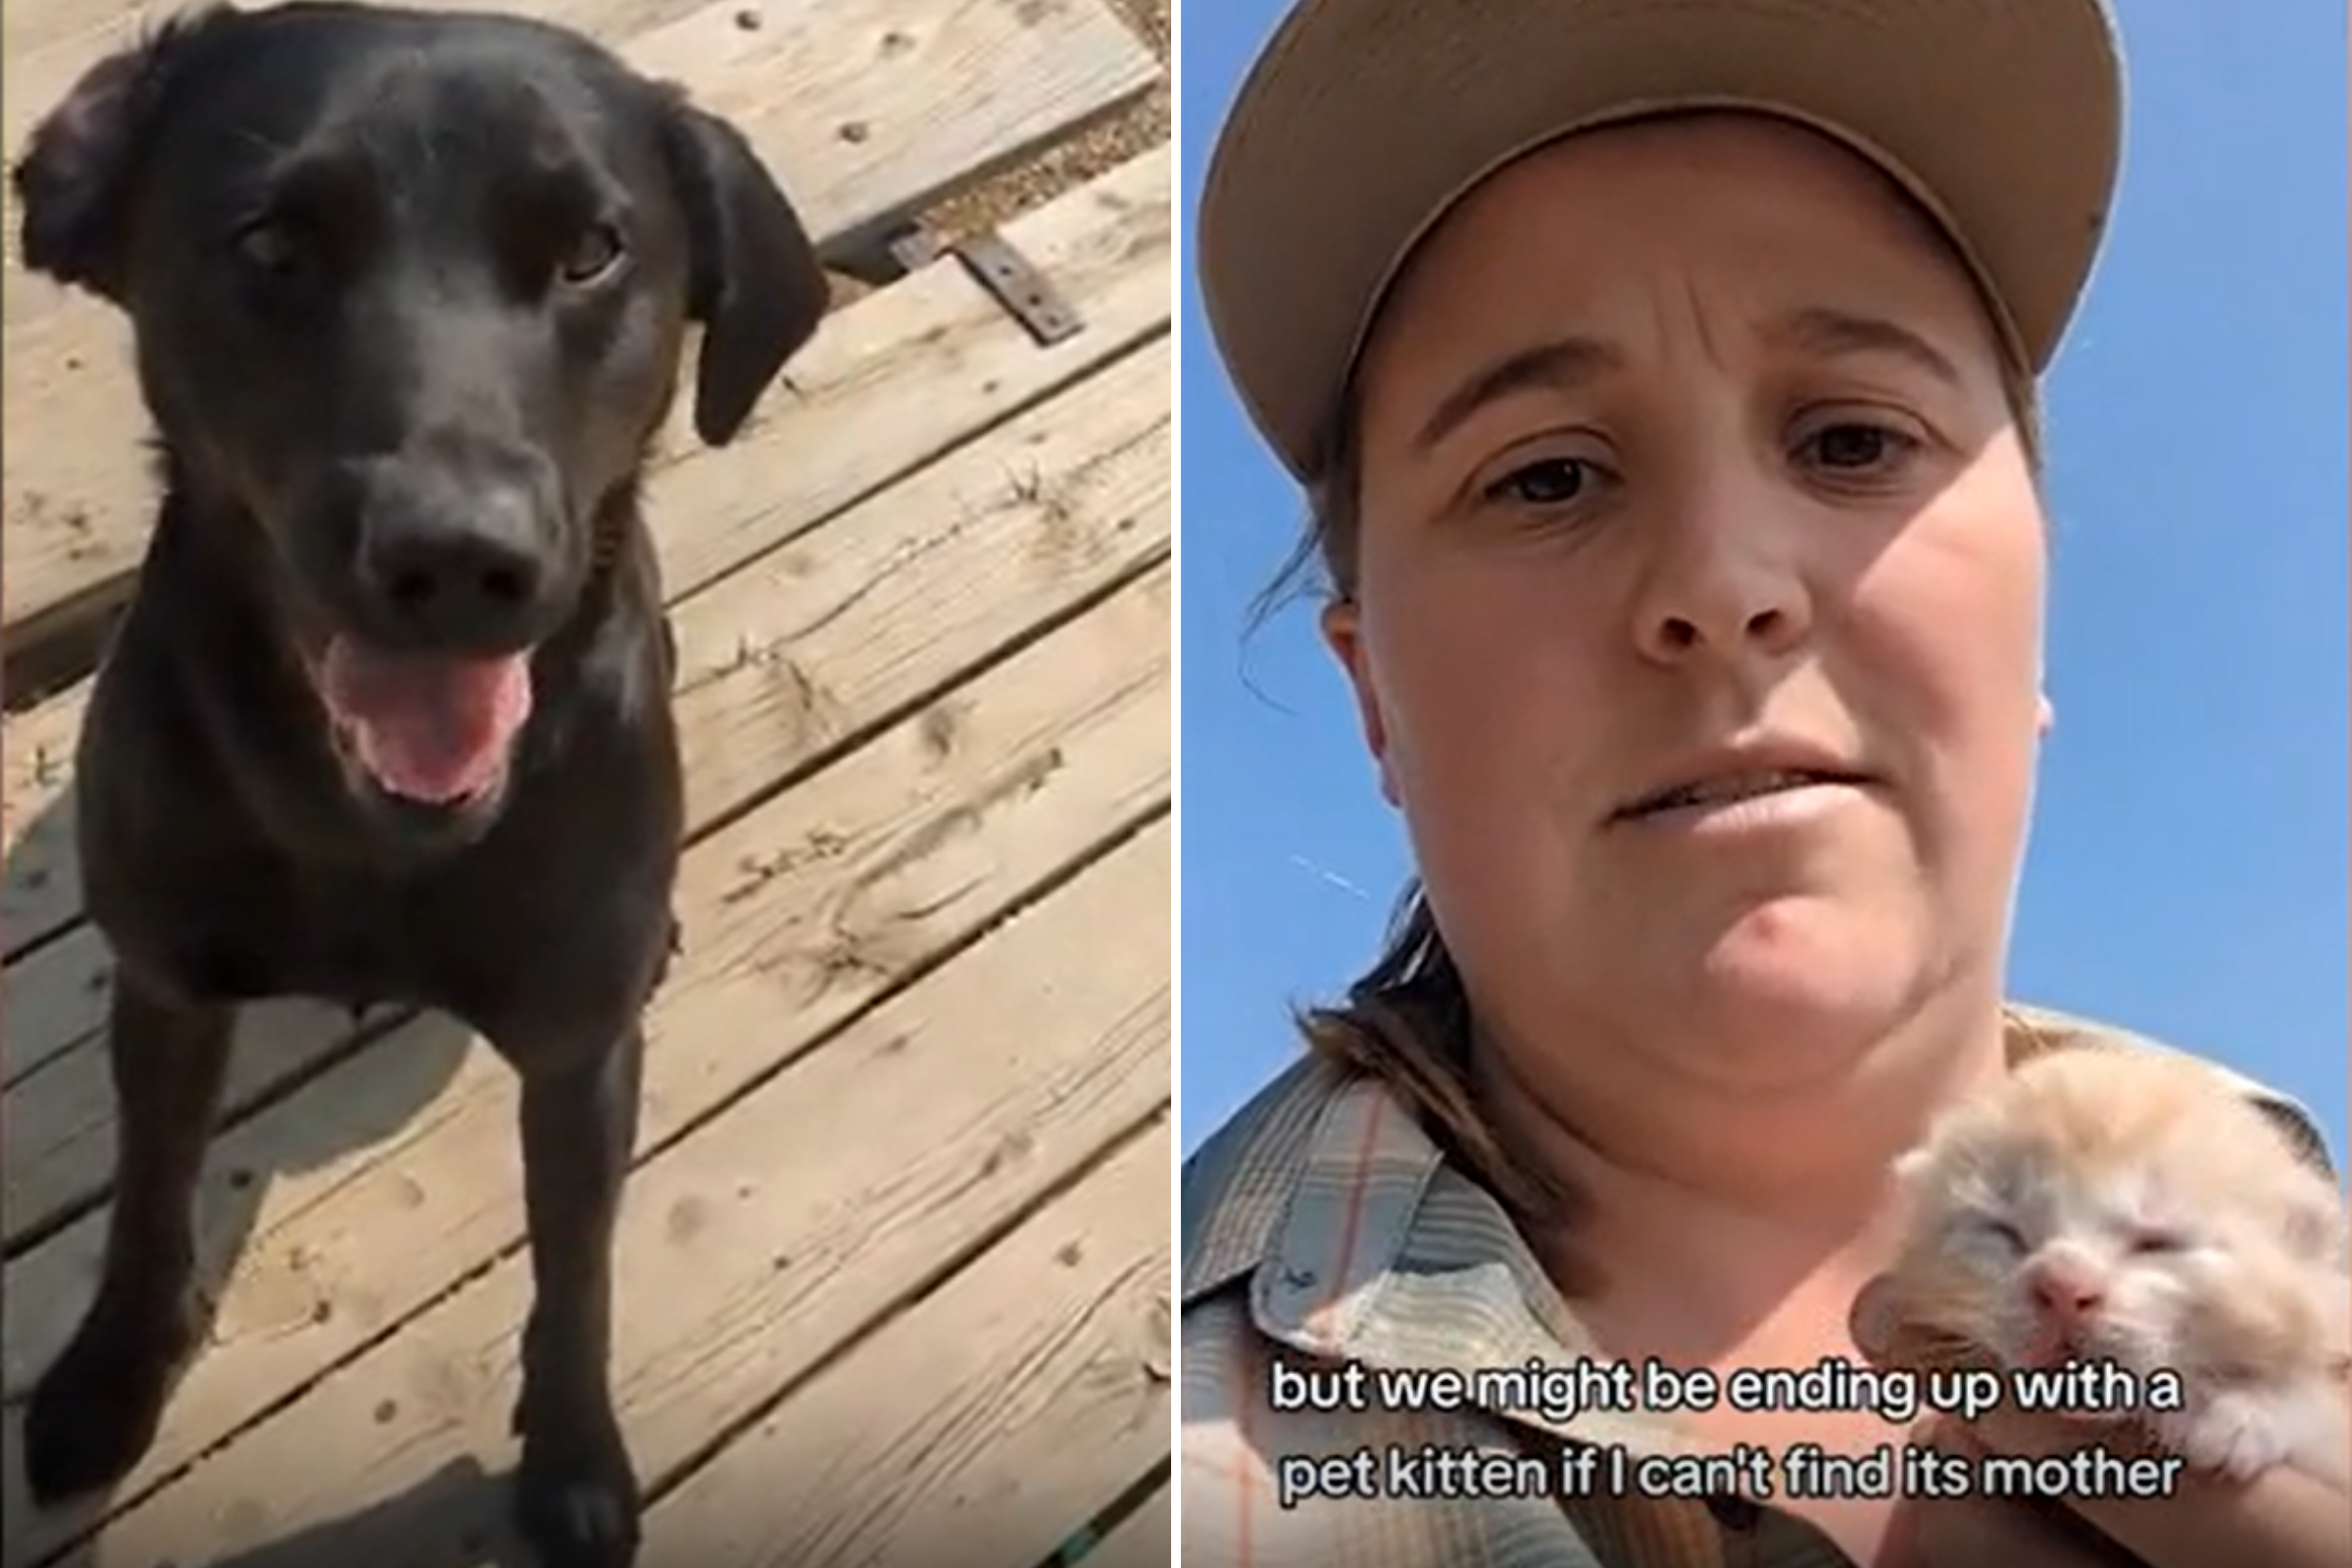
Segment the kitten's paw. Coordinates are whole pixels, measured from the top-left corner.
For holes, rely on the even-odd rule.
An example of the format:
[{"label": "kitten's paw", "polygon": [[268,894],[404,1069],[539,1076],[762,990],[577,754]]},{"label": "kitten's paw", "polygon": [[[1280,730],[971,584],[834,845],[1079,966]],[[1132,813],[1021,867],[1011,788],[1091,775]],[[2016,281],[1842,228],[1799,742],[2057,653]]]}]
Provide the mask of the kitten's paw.
[{"label": "kitten's paw", "polygon": [[2286,1459],[2290,1446],[2287,1433],[2269,1402],[2254,1394],[2229,1390],[2213,1396],[2195,1408],[2166,1414],[2159,1422],[2159,1435],[2187,1460],[2192,1468],[2241,1483],[2248,1482]]}]

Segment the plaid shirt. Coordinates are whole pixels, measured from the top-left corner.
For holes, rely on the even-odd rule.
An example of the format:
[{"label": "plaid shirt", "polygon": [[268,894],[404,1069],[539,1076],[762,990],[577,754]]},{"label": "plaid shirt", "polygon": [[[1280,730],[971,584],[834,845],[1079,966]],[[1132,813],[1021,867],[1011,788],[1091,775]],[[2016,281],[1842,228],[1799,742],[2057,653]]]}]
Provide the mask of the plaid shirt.
[{"label": "plaid shirt", "polygon": [[[1378,1083],[1309,1058],[1287,1070],[1184,1164],[1181,1360],[1183,1561],[1200,1568],[1853,1568],[1848,1557],[1823,1535],[1790,1513],[1745,1502],[1543,1494],[1475,1501],[1390,1496],[1389,1451],[1470,1450],[1502,1460],[1559,1453],[1562,1445],[1620,1446],[1642,1454],[1699,1451],[1668,1417],[1592,1408],[1562,1422],[1523,1409],[1276,1411],[1268,1388],[1274,1366],[1472,1372],[1538,1361],[1556,1367],[1598,1353],[1495,1199],[1446,1158],[1401,1103]],[[1278,1506],[1278,1462],[1294,1455],[1341,1462],[1369,1451],[1374,1495]],[[2167,1047],[2060,1013],[2015,1008],[2013,1057],[2055,1045],[2162,1052]],[[2329,1164],[2322,1135],[2301,1105],[2262,1086],[2224,1074],[2266,1106],[2316,1162]]]}]

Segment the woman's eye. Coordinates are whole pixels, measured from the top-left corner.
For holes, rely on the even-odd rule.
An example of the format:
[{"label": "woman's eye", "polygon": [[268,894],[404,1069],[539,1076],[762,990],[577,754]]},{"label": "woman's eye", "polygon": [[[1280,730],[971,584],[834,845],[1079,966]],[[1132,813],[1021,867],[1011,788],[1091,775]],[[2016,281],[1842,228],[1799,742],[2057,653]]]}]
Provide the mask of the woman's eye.
[{"label": "woman's eye", "polygon": [[1578,459],[1547,459],[1521,466],[1486,487],[1485,496],[1492,501],[1509,501],[1531,506],[1557,506],[1575,501],[1583,495],[1592,476],[1587,465]]},{"label": "woman's eye", "polygon": [[1805,444],[1816,466],[1837,470],[1870,469],[1884,466],[1907,455],[1918,444],[1913,437],[1885,426],[1860,423],[1831,425],[1815,433]]}]

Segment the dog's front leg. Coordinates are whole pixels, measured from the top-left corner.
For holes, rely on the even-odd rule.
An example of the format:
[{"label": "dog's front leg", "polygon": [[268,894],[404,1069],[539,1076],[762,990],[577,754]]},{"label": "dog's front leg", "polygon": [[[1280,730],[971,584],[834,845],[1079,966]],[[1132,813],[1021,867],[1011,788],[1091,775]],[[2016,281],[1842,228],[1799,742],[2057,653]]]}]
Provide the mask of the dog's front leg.
[{"label": "dog's front leg", "polygon": [[67,1348],[36,1383],[25,1417],[25,1468],[30,1494],[42,1506],[111,1486],[126,1476],[153,1445],[172,1387],[199,1346],[206,1325],[195,1288],[197,1184],[221,1099],[237,1011],[235,1004],[175,1000],[123,969],[115,977],[106,1043],[118,1119],[118,1161],[102,1272],[95,1296]]},{"label": "dog's front leg", "polygon": [[522,1343],[522,1386],[514,1420],[523,1445],[515,1496],[521,1530],[546,1568],[620,1568],[634,1559],[639,1538],[639,1497],[634,1472],[612,1404],[610,1380],[613,1240],[619,1202],[636,1137],[643,1047],[641,1031],[634,1023],[611,1052],[588,1063],[526,1067],[521,1082],[521,1128],[526,1212],[535,1293]]}]

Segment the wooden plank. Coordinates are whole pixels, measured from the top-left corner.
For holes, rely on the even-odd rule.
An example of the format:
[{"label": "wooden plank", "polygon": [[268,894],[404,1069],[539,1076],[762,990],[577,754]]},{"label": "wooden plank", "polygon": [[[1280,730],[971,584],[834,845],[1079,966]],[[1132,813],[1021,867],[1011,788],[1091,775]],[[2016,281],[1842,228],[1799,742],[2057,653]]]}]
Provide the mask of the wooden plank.
[{"label": "wooden plank", "polygon": [[[699,827],[730,815],[781,782],[828,762],[861,731],[1034,631],[1066,616],[1165,555],[1169,541],[1168,345],[1163,339],[1096,378],[690,602],[676,619],[684,682],[677,705],[688,770],[690,819]],[[97,1034],[109,957],[94,928],[84,927],[30,958],[1,995],[12,1054],[19,1024],[62,1039],[69,1007],[84,1013],[78,1050],[56,1052],[11,1089],[7,1159],[9,1238],[34,1233],[101,1197],[112,1168],[112,1130]],[[342,1013],[309,1003],[250,1012],[231,1065],[230,1119],[345,1054],[353,1031]],[[399,1102],[411,1105],[434,1089],[419,1080]],[[789,660],[761,652],[788,632]],[[69,1069],[55,1058],[69,1054],[91,1061]],[[1165,624],[1151,634],[1163,649],[1171,636]],[[1006,468],[1032,476],[1007,487]],[[418,1066],[448,1054],[417,1053]]]},{"label": "wooden plank", "polygon": [[60,693],[24,711],[0,719],[0,955],[12,963],[21,953],[50,938],[80,915],[81,886],[74,861],[73,821],[68,805],[74,752],[88,694],[86,683]]},{"label": "wooden plank", "polygon": [[[923,969],[991,929],[1097,846],[1166,810],[1170,781],[1166,566],[907,718],[847,760],[693,848],[684,898],[690,944],[653,1010],[642,1149],[649,1156]],[[456,1280],[520,1244],[510,1074],[466,1040],[452,1084],[392,1137],[356,1152],[344,1124],[379,1122],[383,1105],[416,1105],[413,1085],[455,1031],[428,1018],[405,1027],[300,1094],[222,1135],[208,1169],[203,1250],[214,1278],[234,1255],[215,1341],[178,1391],[154,1450],[121,1494],[124,1504],[390,1330]],[[98,1255],[98,1227],[84,1220],[6,1268],[8,1380],[21,1388],[56,1349],[79,1309]],[[0,1451],[11,1560],[63,1546],[93,1522],[85,1513],[34,1514],[23,1494],[14,1410]],[[827,1095],[799,1097],[813,1126],[791,1137],[823,1141],[819,1127],[873,1141],[877,1127],[852,1127]],[[1070,948],[1092,965],[1109,962],[1118,924],[1091,914],[1087,936]],[[1166,982],[1165,892],[1156,925],[1137,926],[1142,958]],[[771,1164],[794,1157],[770,1125],[757,1158]],[[992,1044],[965,1039],[969,1051],[1030,1049],[1018,1028]],[[657,1388],[689,1386],[692,1360],[664,1367]],[[653,1273],[664,1298],[684,1285],[672,1262]],[[917,1165],[897,1154],[882,1168],[905,1180]],[[638,1424],[658,1428],[666,1419],[659,1402]],[[1033,1031],[1054,1009],[1027,1013]]]},{"label": "wooden plank", "polygon": [[1093,1548],[1076,1560],[1087,1568],[1167,1568],[1175,1561],[1173,1527],[1173,1500],[1171,1485],[1163,1483],[1145,1502],[1113,1527]]},{"label": "wooden plank", "polygon": [[[114,1093],[108,1058],[94,1031],[75,1049],[56,1056],[42,1069],[5,1091],[5,1248],[11,1255],[74,1217],[87,1213],[111,1194],[116,1153]],[[241,1014],[232,1065],[229,1116],[242,1121],[268,1097],[364,1047],[402,1015],[380,1008],[362,1027],[342,1008],[308,999],[288,998],[258,1004]],[[420,1080],[399,1105],[384,1105],[389,1135],[416,1099],[434,1092],[430,1082]],[[72,952],[94,961],[102,983],[110,966],[101,946],[92,938],[76,943]],[[450,1053],[418,1056],[414,1065],[455,1066]]]},{"label": "wooden plank", "polygon": [[[96,60],[169,18],[191,9],[190,0],[11,0],[0,12],[0,36],[5,36],[5,108],[0,114],[10,147],[20,146],[31,123]],[[562,22],[599,36],[621,36],[664,24],[692,11],[702,0],[405,0],[435,10],[508,10]],[[264,9],[266,5],[236,0],[242,9]]]},{"label": "wooden plank", "polygon": [[[1087,330],[1043,350],[951,258],[837,313],[797,368],[793,397],[773,401],[738,443],[720,451],[695,450],[655,481],[649,498],[672,602],[686,601],[717,577],[804,531],[1167,328],[1171,282],[1171,156],[1164,148],[1113,171],[1008,224],[1007,235],[1042,266],[1088,318]],[[0,729],[0,770],[7,790],[0,816],[11,836],[0,897],[0,938],[10,958],[56,936],[80,916],[80,887],[73,860],[70,760],[87,698],[86,682],[6,721]],[[10,1079],[70,1042],[8,1011],[0,1035]],[[73,1030],[91,1027],[86,1008]]]},{"label": "wooden plank", "polygon": [[[687,82],[709,106],[733,117],[769,160],[823,244],[854,247],[972,178],[1129,103],[1158,76],[1150,52],[1097,0],[938,0],[917,10],[902,0],[771,0],[756,29],[740,25],[741,0],[718,0],[620,42],[621,52],[649,70]],[[0,574],[0,641],[10,661],[116,607],[146,537],[153,488],[135,447],[143,422],[130,377],[126,329],[117,313],[11,269],[0,393],[9,409],[40,409],[42,425],[14,430],[7,461],[5,572]],[[71,81],[70,73],[51,80],[26,73],[37,102],[47,103]],[[9,103],[25,103],[12,80]]]},{"label": "wooden plank", "polygon": [[93,32],[109,38],[180,8],[176,5],[142,3],[138,0],[16,0],[0,10],[0,51],[4,51],[9,74],[4,80],[9,113],[6,121],[11,146],[17,143],[21,129],[14,112],[19,81],[15,72],[35,54]]},{"label": "wooden plank", "polygon": [[[691,822],[708,825],[833,758],[864,728],[925,697],[959,671],[1074,612],[1165,555],[1169,545],[1168,341],[1163,339],[690,601],[677,615],[682,680],[678,701]],[[10,1125],[6,1222],[12,1245],[97,1200],[112,1170],[112,1142],[97,1034],[110,959],[97,932],[85,926],[18,966],[0,997],[12,1070]],[[249,1012],[230,1068],[229,1120],[347,1053],[352,1030],[335,1010],[303,1004]],[[420,1078],[398,1102],[411,1105],[435,1090]],[[416,1064],[448,1062],[451,1053],[417,1053]],[[88,1065],[64,1066],[68,1054],[93,1058]]]},{"label": "wooden plank", "polygon": [[[824,764],[862,730],[1043,625],[1051,625],[1164,556],[1169,544],[1165,340],[1085,385],[689,603],[676,619],[685,686],[677,702],[687,762],[689,817],[699,827],[732,814],[783,781]],[[64,1038],[68,1010],[78,1009],[82,1035],[10,1088],[6,1226],[12,1247],[97,1201],[112,1178],[113,1123],[98,1029],[110,958],[95,929],[85,926],[23,963],[0,998],[12,1032],[22,1023],[34,1042]],[[340,1010],[298,1001],[247,1013],[230,1069],[228,1121],[349,1053],[355,1029]],[[1001,476],[1008,455],[1040,466],[1008,490]],[[420,1075],[395,1102],[410,1106],[437,1090]],[[454,1062],[452,1053],[417,1053],[415,1065]],[[1164,622],[1152,636],[1163,648],[1171,636]]]},{"label": "wooden plank", "polygon": [[837,1568],[876,1562],[1035,1564],[1168,1451],[1170,1401],[1164,1376],[1169,1331],[1171,1132],[1162,1122],[1133,1142],[940,1291],[870,1336],[667,1496],[652,1516],[646,1544],[650,1559],[725,1568]]},{"label": "wooden plank", "polygon": [[[971,1253],[1118,1140],[1164,1112],[1169,1096],[1169,836],[1163,819],[723,1112],[637,1173],[620,1230],[613,1383],[649,1494],[666,1489],[710,1445]],[[129,1511],[92,1540],[92,1561],[220,1561],[268,1546],[295,1562],[354,1557],[379,1568],[501,1561],[499,1492],[432,1485],[448,1463],[512,1460],[513,1344],[527,1303],[528,1263],[516,1254]],[[1015,1242],[1037,1316],[1055,1316],[1074,1283],[1093,1301],[1106,1264],[1137,1311],[1117,1327],[1117,1352],[1144,1397],[1065,1403],[1057,1415],[1092,1419],[1106,1449],[1166,1448],[1166,1391],[1142,1372],[1152,1350],[1166,1355],[1171,1148],[1163,1126],[1130,1143],[1128,1160],[1082,1185],[1084,1225],[1054,1224],[1046,1253]],[[838,1407],[842,1379],[871,1383],[857,1354],[812,1385],[824,1411]],[[832,1420],[815,1428],[836,1451],[883,1426]],[[355,1515],[372,1522],[365,1544],[342,1535]],[[1074,1241],[1087,1268],[1055,1263]],[[1133,932],[1136,942],[1100,943],[1104,930]],[[1005,1273],[991,1254],[973,1272]]]},{"label": "wooden plank", "polygon": [[45,947],[24,961],[9,966],[0,993],[0,1060],[4,1060],[12,1093],[17,1082],[57,1055],[85,1043],[104,1013],[111,959],[93,930],[77,926],[68,940]]}]

